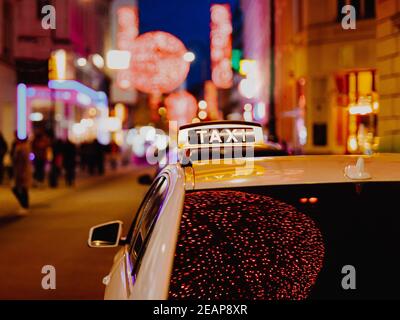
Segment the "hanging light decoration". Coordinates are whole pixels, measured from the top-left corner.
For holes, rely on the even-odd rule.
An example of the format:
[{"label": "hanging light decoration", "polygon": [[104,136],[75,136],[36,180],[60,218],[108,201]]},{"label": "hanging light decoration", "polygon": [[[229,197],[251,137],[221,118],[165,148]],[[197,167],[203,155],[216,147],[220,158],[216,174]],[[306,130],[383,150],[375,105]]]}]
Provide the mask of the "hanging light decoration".
[{"label": "hanging light decoration", "polygon": [[138,37],[135,41],[132,50],[132,65],[133,83],[136,89],[146,93],[153,94],[168,93],[178,88],[185,80],[189,71],[190,63],[183,58],[188,51],[180,40],[171,34],[165,32],[157,31],[146,33]]}]

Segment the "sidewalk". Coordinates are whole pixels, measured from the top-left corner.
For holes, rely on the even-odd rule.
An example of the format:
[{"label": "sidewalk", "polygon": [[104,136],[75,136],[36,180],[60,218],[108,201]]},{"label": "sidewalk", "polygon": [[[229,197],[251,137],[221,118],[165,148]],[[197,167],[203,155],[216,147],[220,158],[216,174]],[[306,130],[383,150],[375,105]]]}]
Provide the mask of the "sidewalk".
[{"label": "sidewalk", "polygon": [[[70,193],[74,193],[78,191],[88,189],[98,184],[100,184],[120,178],[129,173],[137,172],[138,175],[148,173],[153,175],[156,170],[148,166],[129,165],[125,167],[119,167],[115,172],[108,168],[103,176],[91,176],[85,172],[77,172],[77,178],[74,187],[66,187],[63,176],[60,177],[58,188],[49,188],[47,181],[45,188],[31,188],[29,192],[30,194],[30,201],[31,211],[40,210],[38,209],[47,207],[50,202],[54,200]],[[11,184],[9,183],[0,186],[0,217],[3,218],[10,216],[15,216],[16,212],[18,211],[19,205],[11,191]],[[66,206],[71,205],[66,202]]]}]

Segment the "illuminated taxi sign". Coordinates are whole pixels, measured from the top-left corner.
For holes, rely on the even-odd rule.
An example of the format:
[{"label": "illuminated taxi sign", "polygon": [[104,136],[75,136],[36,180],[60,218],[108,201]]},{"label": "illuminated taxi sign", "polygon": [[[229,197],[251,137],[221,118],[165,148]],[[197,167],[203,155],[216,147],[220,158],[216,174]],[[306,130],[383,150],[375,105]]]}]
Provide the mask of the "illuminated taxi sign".
[{"label": "illuminated taxi sign", "polygon": [[255,143],[255,133],[254,129],[250,128],[249,129],[239,128],[232,129],[228,128],[221,128],[223,129],[215,128],[211,129],[203,128],[201,129],[196,129],[188,131],[189,143],[191,145],[202,145],[206,144],[213,145],[241,143]]},{"label": "illuminated taxi sign", "polygon": [[224,121],[220,122],[209,122],[184,126],[180,128],[178,140],[179,146],[181,148],[192,148],[215,147],[243,146],[259,144],[263,144],[264,142],[262,128],[260,124],[238,121]]}]

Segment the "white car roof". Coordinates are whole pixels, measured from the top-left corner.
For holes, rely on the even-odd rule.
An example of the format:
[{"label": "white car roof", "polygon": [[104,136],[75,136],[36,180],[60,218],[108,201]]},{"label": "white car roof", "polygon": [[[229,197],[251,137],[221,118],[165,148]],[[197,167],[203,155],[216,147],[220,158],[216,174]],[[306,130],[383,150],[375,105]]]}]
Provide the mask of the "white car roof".
[{"label": "white car roof", "polygon": [[193,171],[193,178],[194,182],[193,187],[186,188],[196,190],[255,186],[274,185],[315,184],[357,182],[357,180],[349,178],[345,173],[346,166],[354,166],[361,157],[364,161],[364,169],[369,177],[363,181],[384,182],[391,182],[400,181],[400,154],[377,154],[372,156],[337,155],[333,156],[304,156],[270,157],[264,158],[224,160],[217,164],[210,161],[201,161],[192,163]]}]

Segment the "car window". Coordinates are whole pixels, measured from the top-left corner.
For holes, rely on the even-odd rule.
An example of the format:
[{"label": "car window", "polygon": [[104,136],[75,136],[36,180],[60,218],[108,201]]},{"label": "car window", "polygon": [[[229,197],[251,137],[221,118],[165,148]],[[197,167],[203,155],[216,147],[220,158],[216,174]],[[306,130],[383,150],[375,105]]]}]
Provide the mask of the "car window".
[{"label": "car window", "polygon": [[169,295],[171,299],[217,299],[228,300],[256,299],[261,300],[296,299],[398,299],[400,283],[400,259],[397,253],[400,242],[398,204],[400,183],[394,182],[353,183],[306,185],[267,186],[190,192],[186,196],[174,262]]},{"label": "car window", "polygon": [[131,231],[132,234],[130,238],[131,239],[130,256],[133,267],[133,273],[137,273],[139,269],[141,261],[154,225],[158,218],[164,200],[167,194],[168,188],[168,177],[162,176],[153,184],[145,198],[134,222]]}]

